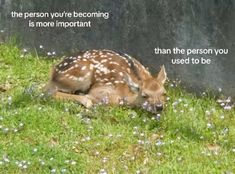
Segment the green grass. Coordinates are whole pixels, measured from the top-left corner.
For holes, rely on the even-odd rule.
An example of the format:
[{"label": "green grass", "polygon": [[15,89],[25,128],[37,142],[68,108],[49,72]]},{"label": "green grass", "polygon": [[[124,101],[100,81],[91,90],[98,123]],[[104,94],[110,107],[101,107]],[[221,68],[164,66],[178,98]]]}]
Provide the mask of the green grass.
[{"label": "green grass", "polygon": [[76,103],[70,102],[59,102],[41,95],[42,88],[48,79],[49,69],[57,60],[39,57],[24,53],[12,44],[8,43],[0,45],[0,90],[0,135],[0,173],[95,173],[174,173],[235,173],[235,110],[224,110],[212,96],[197,97],[184,91],[179,87],[167,87],[169,100],[165,109],[158,120],[152,115],[142,110],[123,107],[97,107],[88,111]]}]

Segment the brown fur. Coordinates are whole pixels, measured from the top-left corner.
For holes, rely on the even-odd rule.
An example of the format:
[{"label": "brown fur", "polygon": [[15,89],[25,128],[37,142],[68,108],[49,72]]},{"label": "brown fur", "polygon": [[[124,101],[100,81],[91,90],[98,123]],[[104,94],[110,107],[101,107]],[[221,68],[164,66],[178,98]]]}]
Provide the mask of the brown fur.
[{"label": "brown fur", "polygon": [[[164,85],[167,77],[164,66],[162,66],[160,71],[156,77],[152,76],[146,68],[135,59],[125,54],[124,55],[108,50],[91,50],[79,54],[75,57],[68,57],[64,59],[58,64],[52,68],[50,81],[46,87],[46,91],[54,97],[58,99],[73,100],[77,101],[87,107],[90,107],[94,104],[99,104],[97,103],[116,105],[125,104],[133,106],[134,105],[143,105],[148,111],[156,111],[156,108],[162,108],[164,101],[164,96],[165,92]],[[79,92],[84,94],[75,94]]]}]

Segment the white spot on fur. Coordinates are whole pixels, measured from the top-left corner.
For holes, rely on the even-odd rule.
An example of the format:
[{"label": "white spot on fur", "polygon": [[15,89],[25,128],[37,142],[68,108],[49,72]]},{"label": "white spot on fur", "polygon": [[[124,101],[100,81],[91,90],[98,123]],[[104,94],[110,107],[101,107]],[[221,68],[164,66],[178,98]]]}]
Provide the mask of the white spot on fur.
[{"label": "white spot on fur", "polygon": [[103,51],[99,51],[98,53],[101,57],[103,55]]},{"label": "white spot on fur", "polygon": [[113,54],[108,52],[107,54],[109,55],[113,55]]},{"label": "white spot on fur", "polygon": [[87,72],[89,73],[86,73],[85,77],[87,77],[91,75],[91,72]]},{"label": "white spot on fur", "polygon": [[98,68],[100,69],[99,70],[102,72],[104,72],[104,74],[106,74],[110,73],[110,70],[107,68],[103,66]]},{"label": "white spot on fur", "polygon": [[86,66],[84,66],[80,69],[83,70],[87,69],[86,68]]},{"label": "white spot on fur", "polygon": [[91,60],[93,63],[98,65],[99,63],[100,65],[100,62],[95,60],[96,59],[91,59]]},{"label": "white spot on fur", "polygon": [[94,66],[93,64],[90,64],[89,69],[92,70],[93,70]]},{"label": "white spot on fur", "polygon": [[96,73],[100,75],[101,75],[100,69],[99,71],[97,68]]},{"label": "white spot on fur", "polygon": [[109,64],[120,65],[116,62],[110,61]]},{"label": "white spot on fur", "polygon": [[108,85],[112,85],[112,82],[107,82],[104,84]]},{"label": "white spot on fur", "polygon": [[108,57],[106,56],[108,55],[104,54],[100,56],[103,58]]},{"label": "white spot on fur", "polygon": [[101,59],[101,63],[104,63],[108,61],[107,59],[103,59],[102,61]]},{"label": "white spot on fur", "polygon": [[84,81],[84,78],[82,77],[77,78],[78,81]]}]

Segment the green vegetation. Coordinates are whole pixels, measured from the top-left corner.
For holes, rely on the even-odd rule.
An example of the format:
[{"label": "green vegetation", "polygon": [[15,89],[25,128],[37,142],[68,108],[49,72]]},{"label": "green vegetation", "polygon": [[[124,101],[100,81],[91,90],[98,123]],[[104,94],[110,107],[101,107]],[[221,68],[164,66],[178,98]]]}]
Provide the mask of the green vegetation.
[{"label": "green vegetation", "polygon": [[59,60],[34,56],[20,50],[12,44],[1,44],[0,50],[0,173],[80,173],[201,173],[235,173],[235,112],[234,108],[227,110],[221,107],[214,98],[207,95],[197,97],[184,91],[174,83],[168,85],[167,90],[169,96],[166,109],[158,115],[153,115],[140,109],[132,109],[124,107],[107,107],[101,106],[88,110],[73,102],[59,102],[46,97],[41,93],[43,85],[47,82],[50,67]]}]

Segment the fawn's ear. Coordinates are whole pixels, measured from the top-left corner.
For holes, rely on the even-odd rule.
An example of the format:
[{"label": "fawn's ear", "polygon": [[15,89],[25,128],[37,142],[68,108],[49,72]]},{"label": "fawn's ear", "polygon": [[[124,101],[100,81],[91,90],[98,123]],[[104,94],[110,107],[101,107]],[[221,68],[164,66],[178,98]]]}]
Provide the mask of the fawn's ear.
[{"label": "fawn's ear", "polygon": [[140,89],[139,85],[132,80],[130,76],[126,73],[124,75],[124,81],[125,81],[132,92],[137,93],[141,90]]},{"label": "fawn's ear", "polygon": [[166,73],[164,65],[162,65],[160,71],[157,76],[157,81],[161,83],[162,84],[164,84],[167,79],[167,73]]}]

